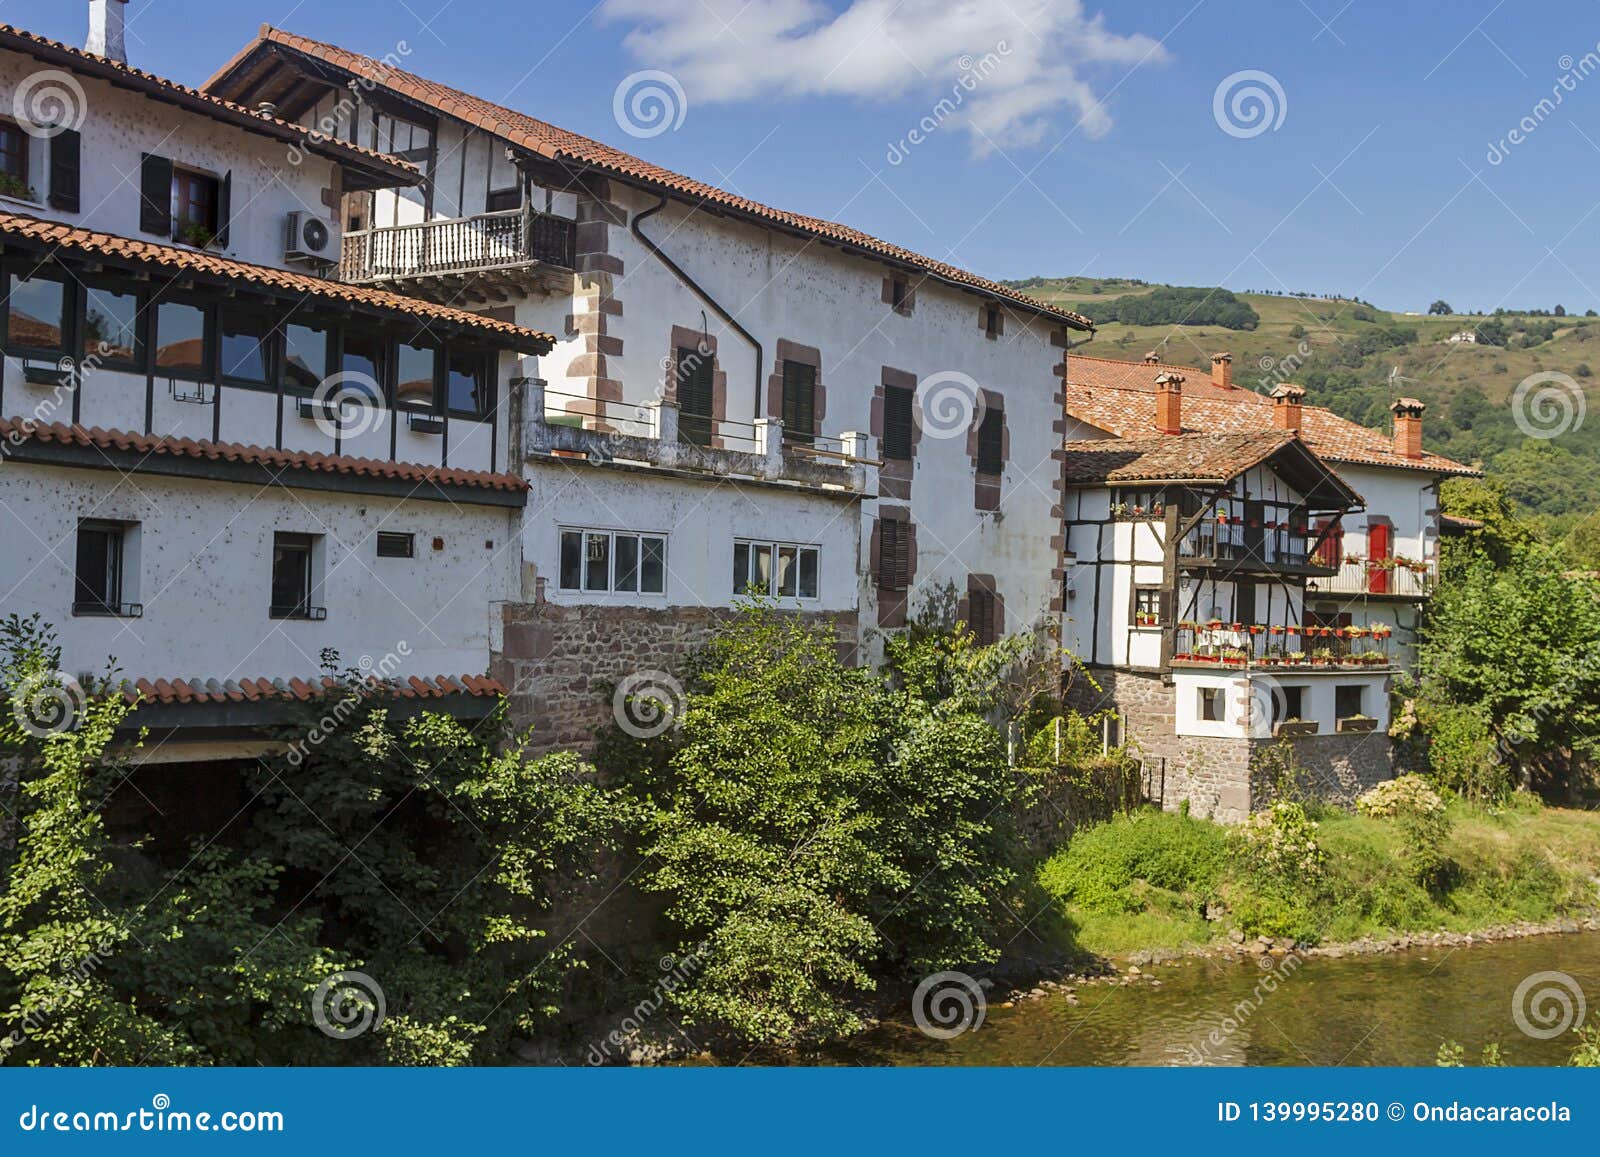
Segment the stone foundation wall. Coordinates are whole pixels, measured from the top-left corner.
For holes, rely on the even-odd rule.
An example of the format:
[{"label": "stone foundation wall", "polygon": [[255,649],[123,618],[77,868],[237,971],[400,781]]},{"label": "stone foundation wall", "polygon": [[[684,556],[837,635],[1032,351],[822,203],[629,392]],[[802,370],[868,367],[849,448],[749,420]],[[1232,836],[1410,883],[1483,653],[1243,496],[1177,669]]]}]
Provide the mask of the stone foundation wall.
[{"label": "stone foundation wall", "polygon": [[1260,739],[1181,736],[1175,731],[1175,689],[1155,673],[1095,668],[1088,671],[1099,690],[1080,672],[1066,691],[1066,705],[1085,714],[1115,706],[1126,717],[1125,741],[1131,743],[1144,766],[1149,796],[1171,812],[1187,800],[1194,814],[1227,823],[1237,822],[1271,802],[1271,783],[1262,783],[1256,769],[1267,760],[1265,754],[1286,742],[1292,749],[1302,782],[1330,801],[1347,804],[1368,787],[1395,775],[1390,741],[1385,733],[1327,734],[1289,739]]},{"label": "stone foundation wall", "polygon": [[[493,655],[490,674],[510,689],[510,713],[517,728],[534,726],[534,753],[560,749],[588,750],[597,730],[612,718],[613,704],[605,689],[639,672],[662,671],[677,677],[685,660],[705,645],[717,624],[736,617],[731,609],[694,607],[569,606],[542,601],[504,606],[502,649]],[[794,612],[803,621],[829,627],[837,636],[842,659],[854,663],[858,636],[856,613]]]}]

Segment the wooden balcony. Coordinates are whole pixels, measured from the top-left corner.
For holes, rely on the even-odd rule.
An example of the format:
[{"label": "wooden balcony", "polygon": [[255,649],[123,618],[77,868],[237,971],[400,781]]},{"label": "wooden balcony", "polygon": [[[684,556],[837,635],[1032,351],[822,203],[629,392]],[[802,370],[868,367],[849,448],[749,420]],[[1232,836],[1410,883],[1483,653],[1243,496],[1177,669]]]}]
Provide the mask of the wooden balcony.
[{"label": "wooden balcony", "polygon": [[1308,593],[1340,595],[1354,595],[1407,600],[1422,600],[1431,597],[1437,582],[1437,560],[1426,560],[1419,563],[1391,560],[1375,561],[1363,558],[1346,558],[1332,576],[1309,578],[1307,584]]},{"label": "wooden balcony", "polygon": [[357,231],[343,235],[339,276],[345,282],[374,286],[443,303],[466,305],[509,300],[528,293],[559,291],[570,287],[569,275],[575,264],[576,223],[569,219],[523,209]]}]

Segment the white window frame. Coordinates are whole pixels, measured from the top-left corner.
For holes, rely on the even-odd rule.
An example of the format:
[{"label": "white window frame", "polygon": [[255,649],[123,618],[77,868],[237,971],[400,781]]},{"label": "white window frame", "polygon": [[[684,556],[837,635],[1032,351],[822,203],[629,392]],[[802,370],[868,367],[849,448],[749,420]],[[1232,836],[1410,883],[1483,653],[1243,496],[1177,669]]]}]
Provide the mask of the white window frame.
[{"label": "white window frame", "polygon": [[[735,579],[733,594],[737,596],[750,594],[750,585],[756,581],[755,559],[759,550],[769,551],[769,558],[778,559],[782,551],[794,551],[793,573],[795,578],[794,593],[767,592],[767,597],[807,604],[819,602],[821,598],[821,548],[818,544],[750,538],[736,538],[733,543],[733,565],[737,567],[740,547],[746,549],[745,589],[740,590]],[[812,595],[800,595],[800,579],[803,556],[808,553],[814,555],[816,560],[816,590]]]},{"label": "white window frame", "polygon": [[[561,524],[557,529],[557,589],[561,594],[587,596],[628,596],[664,600],[668,581],[668,534],[664,532],[622,530]],[[565,548],[565,537],[568,533],[581,535],[579,548],[582,553],[578,586],[565,586],[561,555]],[[642,590],[645,541],[659,541],[661,558],[661,589],[657,591]],[[617,540],[633,540],[635,589],[617,588]],[[588,547],[591,537],[606,537],[606,584],[603,588],[589,586],[591,562]]]}]

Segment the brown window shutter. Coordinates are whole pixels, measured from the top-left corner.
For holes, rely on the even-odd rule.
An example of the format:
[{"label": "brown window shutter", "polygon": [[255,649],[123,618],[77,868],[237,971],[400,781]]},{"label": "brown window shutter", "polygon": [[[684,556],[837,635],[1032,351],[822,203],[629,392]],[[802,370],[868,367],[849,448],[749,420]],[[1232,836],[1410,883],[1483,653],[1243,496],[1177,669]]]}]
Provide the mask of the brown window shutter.
[{"label": "brown window shutter", "polygon": [[48,199],[50,205],[57,210],[76,213],[80,211],[81,167],[80,163],[81,137],[77,131],[63,129],[50,139],[49,152],[50,185]]},{"label": "brown window shutter", "polygon": [[140,228],[142,232],[160,235],[170,239],[172,231],[172,217],[171,210],[173,167],[171,159],[151,154],[143,154],[140,183]]},{"label": "brown window shutter", "polygon": [[815,410],[816,366],[785,359],[783,367],[783,386],[782,415],[784,438],[810,444],[815,438]]},{"label": "brown window shutter", "polygon": [[883,458],[909,461],[912,457],[914,392],[903,387],[885,386],[883,398],[883,434],[881,451]]},{"label": "brown window shutter", "polygon": [[977,472],[994,476],[1003,473],[1003,412],[989,408],[984,414],[979,427],[978,437]]}]

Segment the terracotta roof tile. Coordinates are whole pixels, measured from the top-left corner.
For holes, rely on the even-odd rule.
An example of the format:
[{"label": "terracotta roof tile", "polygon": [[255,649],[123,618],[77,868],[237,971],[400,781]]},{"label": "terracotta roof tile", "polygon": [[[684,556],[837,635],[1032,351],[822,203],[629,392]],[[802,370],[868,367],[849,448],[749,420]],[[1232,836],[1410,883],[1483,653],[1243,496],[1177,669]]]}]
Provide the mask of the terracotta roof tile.
[{"label": "terracotta roof tile", "polygon": [[[124,681],[120,690],[127,700],[165,704],[278,700],[307,701],[338,690],[343,686],[330,676],[320,675],[309,681],[296,677],[285,679],[190,679],[142,678]],[[505,697],[509,692],[498,680],[481,676],[441,676],[413,677],[384,684],[392,693],[405,698],[437,698],[451,694],[465,694],[477,697]]]},{"label": "terracotta roof tile", "polygon": [[661,167],[581,135],[330,44],[264,26],[256,42],[249,44],[203,86],[208,92],[225,87],[231,72],[262,44],[280,45],[385,87],[408,98],[469,123],[549,159],[596,169],[620,178],[668,192],[917,268],[936,278],[961,285],[1081,329],[1093,328],[1089,319],[958,268],[829,220],[773,208]]},{"label": "terracotta roof tile", "polygon": [[1268,431],[1255,433],[1197,433],[1129,439],[1111,439],[1067,442],[1064,446],[1067,482],[1079,484],[1167,480],[1223,483],[1267,459],[1296,438],[1291,431]]},{"label": "terracotta roof tile", "polygon": [[[1074,355],[1068,357],[1067,411],[1069,415],[1124,438],[1140,438],[1155,430],[1156,376],[1175,367]],[[1390,437],[1337,415],[1323,406],[1301,405],[1302,439],[1318,456],[1328,461],[1419,470],[1441,474],[1478,475],[1479,470],[1426,451],[1419,460],[1396,456]],[[1273,429],[1273,400],[1244,387],[1223,388],[1210,383],[1208,370],[1176,367],[1189,373],[1183,385],[1182,416],[1185,432],[1240,433]]]},{"label": "terracotta roof tile", "polygon": [[528,484],[516,475],[428,466],[421,464],[286,450],[232,443],[203,442],[185,438],[172,438],[58,423],[42,424],[23,418],[0,418],[0,437],[16,444],[27,440],[132,451],[150,455],[165,455],[249,463],[282,469],[300,469],[393,479],[444,486],[463,486],[515,492],[528,490]]},{"label": "terracotta roof tile", "polygon": [[384,291],[352,285],[282,269],[243,262],[192,249],[93,231],[23,214],[0,212],[0,242],[26,244],[71,254],[113,259],[175,272],[187,272],[243,282],[320,299],[360,305],[394,315],[434,320],[478,332],[508,345],[538,353],[548,353],[556,341],[551,335],[488,317]]},{"label": "terracotta roof tile", "polygon": [[391,183],[415,184],[421,180],[420,170],[399,158],[315,132],[304,126],[178,83],[123,63],[5,24],[0,24],[0,48],[10,49],[82,75],[94,77],[162,99],[196,113],[208,116],[303,147],[308,152],[358,164],[388,178]]}]

